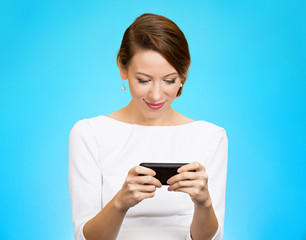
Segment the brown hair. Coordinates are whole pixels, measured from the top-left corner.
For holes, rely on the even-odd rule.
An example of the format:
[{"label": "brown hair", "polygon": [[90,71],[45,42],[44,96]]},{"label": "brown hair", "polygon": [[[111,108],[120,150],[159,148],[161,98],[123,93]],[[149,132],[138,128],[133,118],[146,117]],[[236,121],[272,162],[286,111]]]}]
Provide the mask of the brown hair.
[{"label": "brown hair", "polygon": [[[137,49],[155,50],[159,53],[175,68],[184,84],[187,78],[191,60],[187,41],[183,33],[174,22],[164,16],[146,13],[138,17],[125,31],[117,57],[117,65],[127,69],[130,62]],[[176,97],[181,95],[182,91],[182,87],[180,87]]]}]

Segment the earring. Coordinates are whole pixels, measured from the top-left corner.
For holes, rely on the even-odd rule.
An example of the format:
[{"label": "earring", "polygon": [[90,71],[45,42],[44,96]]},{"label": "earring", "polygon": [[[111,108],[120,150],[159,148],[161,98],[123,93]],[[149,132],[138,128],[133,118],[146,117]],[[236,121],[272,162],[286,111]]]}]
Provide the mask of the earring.
[{"label": "earring", "polygon": [[181,83],[180,87],[182,87],[184,85]]},{"label": "earring", "polygon": [[126,88],[124,85],[124,80],[122,80],[123,84],[122,89],[123,91],[127,89]]}]

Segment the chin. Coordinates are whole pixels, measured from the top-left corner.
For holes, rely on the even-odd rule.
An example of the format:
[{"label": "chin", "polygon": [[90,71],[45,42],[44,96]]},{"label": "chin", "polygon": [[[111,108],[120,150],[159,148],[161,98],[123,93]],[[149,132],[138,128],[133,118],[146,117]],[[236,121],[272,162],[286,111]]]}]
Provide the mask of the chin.
[{"label": "chin", "polygon": [[143,114],[147,117],[152,119],[156,119],[161,117],[165,112],[166,111],[158,112],[149,112],[146,110],[147,111],[142,111]]},{"label": "chin", "polygon": [[143,100],[143,104],[138,105],[140,111],[141,111],[143,115],[150,119],[157,119],[164,115],[169,109],[168,103],[165,103],[162,109],[156,110],[150,109],[144,101]]}]

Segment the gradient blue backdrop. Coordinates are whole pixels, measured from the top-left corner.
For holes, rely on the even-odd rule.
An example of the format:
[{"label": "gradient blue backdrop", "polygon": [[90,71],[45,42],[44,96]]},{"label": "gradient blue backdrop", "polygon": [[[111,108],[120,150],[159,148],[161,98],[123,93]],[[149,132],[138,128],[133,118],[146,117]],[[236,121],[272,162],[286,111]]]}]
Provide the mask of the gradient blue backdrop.
[{"label": "gradient blue backdrop", "polygon": [[227,131],[229,142],[229,157],[224,240],[287,239],[306,239],[305,179],[306,119],[305,99],[306,57],[306,1],[291,0],[223,1],[107,1],[17,1],[0,0],[0,105],[1,109],[0,128],[0,156],[1,162],[0,189],[0,239],[57,239],[70,240],[74,239],[68,183],[68,135],[74,123],[80,119],[109,114],[125,106],[131,99],[129,91],[121,91],[122,84],[116,64],[116,56],[124,31],[136,17],[145,12],[161,14],[175,21],[185,34],[189,42],[192,60],[190,74],[181,97],[173,103],[174,109],[195,120],[205,120],[224,127]]}]

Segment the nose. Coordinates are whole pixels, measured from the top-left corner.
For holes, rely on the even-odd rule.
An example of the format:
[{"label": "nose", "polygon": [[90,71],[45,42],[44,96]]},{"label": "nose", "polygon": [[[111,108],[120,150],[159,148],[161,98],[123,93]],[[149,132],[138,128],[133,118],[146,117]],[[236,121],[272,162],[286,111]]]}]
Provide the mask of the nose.
[{"label": "nose", "polygon": [[159,83],[158,82],[154,82],[150,88],[149,95],[150,100],[153,102],[159,102],[157,101],[161,100],[162,96],[162,89]]}]

